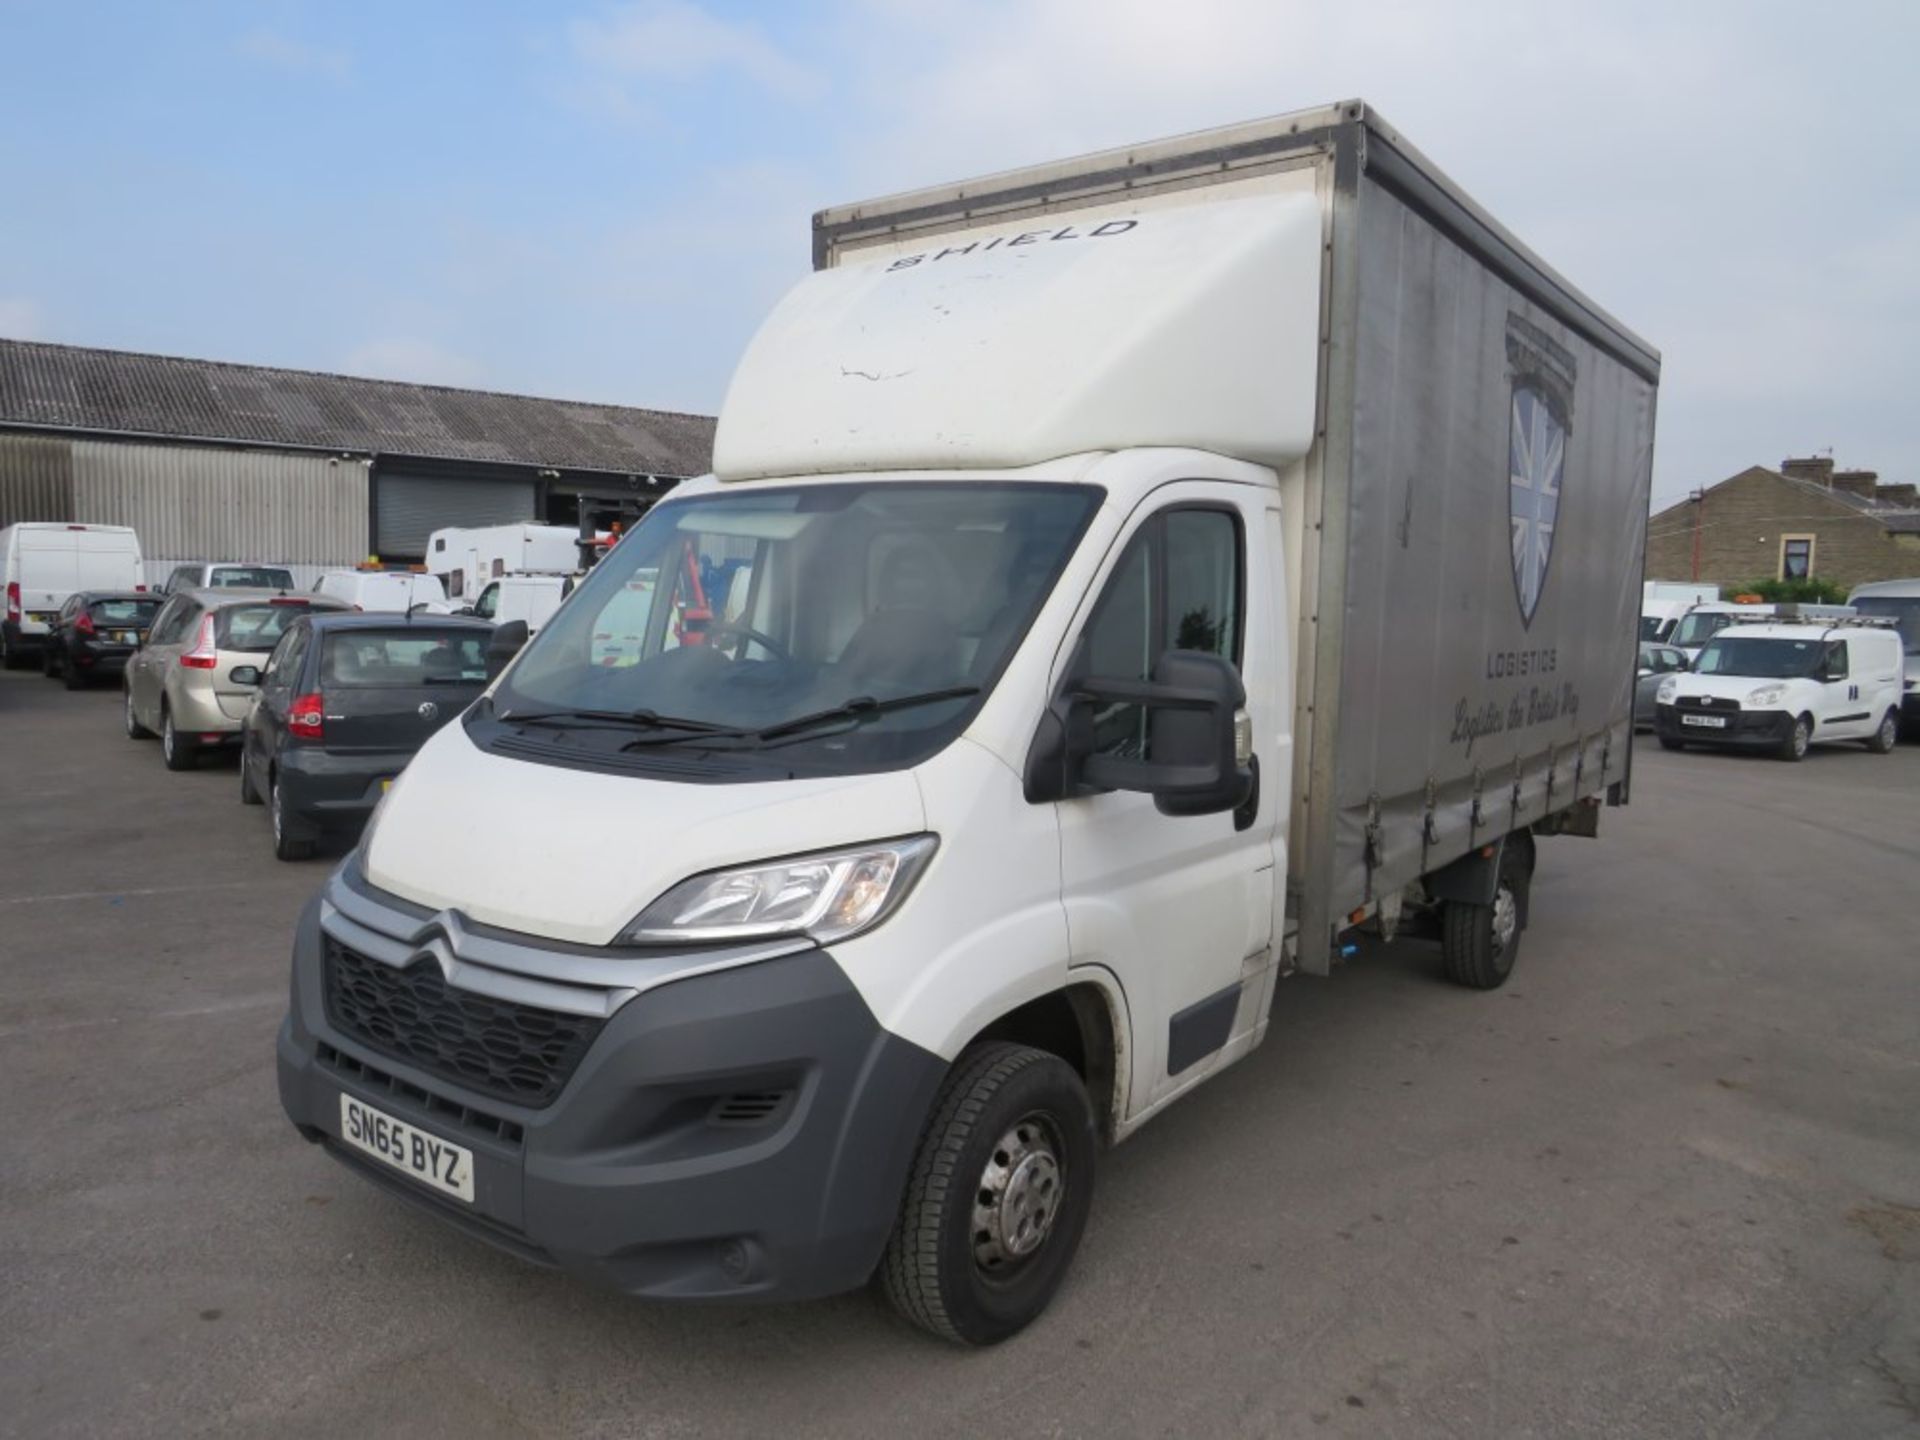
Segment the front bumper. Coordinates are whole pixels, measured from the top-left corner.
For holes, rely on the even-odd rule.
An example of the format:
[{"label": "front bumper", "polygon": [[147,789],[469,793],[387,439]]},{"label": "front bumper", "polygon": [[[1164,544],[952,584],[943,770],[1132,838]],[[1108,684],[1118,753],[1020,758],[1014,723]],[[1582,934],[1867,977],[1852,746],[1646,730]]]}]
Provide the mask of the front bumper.
[{"label": "front bumper", "polygon": [[[613,1008],[550,1103],[516,1103],[487,1088],[449,1080],[442,1058],[398,1043],[369,1043],[344,1002],[328,1003],[327,947],[340,933],[366,940],[366,930],[318,897],[300,917],[294,947],[291,1006],[277,1042],[283,1108],[302,1134],[372,1181],[469,1233],[531,1261],[556,1265],[641,1297],[794,1300],[852,1289],[870,1278],[894,1222],[910,1159],[946,1066],[939,1058],[882,1029],[830,954],[817,948],[656,984]],[[474,1152],[474,1202],[445,1197],[363,1155],[339,1138],[342,1092]],[[507,941],[495,933],[378,896],[412,932],[412,961],[447,975],[453,947],[496,960]],[[553,967],[618,968],[619,952],[555,949]],[[490,970],[482,979],[491,989],[528,983]],[[450,973],[472,975],[484,966],[455,959]]]},{"label": "front bumper", "polygon": [[[1777,748],[1787,743],[1795,717],[1784,711],[1758,711],[1723,708],[1709,712],[1681,710],[1672,705],[1656,706],[1655,729],[1660,738],[1692,743],[1744,748]],[[1690,714],[1707,714],[1726,721],[1725,727],[1711,727],[1686,723],[1683,717]]]}]

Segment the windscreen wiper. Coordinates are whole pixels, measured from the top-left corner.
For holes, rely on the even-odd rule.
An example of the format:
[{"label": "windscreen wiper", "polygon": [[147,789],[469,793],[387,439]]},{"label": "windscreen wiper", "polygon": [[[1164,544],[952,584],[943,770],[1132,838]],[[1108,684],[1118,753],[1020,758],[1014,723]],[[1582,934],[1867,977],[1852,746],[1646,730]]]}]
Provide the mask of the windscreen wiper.
[{"label": "windscreen wiper", "polygon": [[661,715],[650,709],[616,711],[584,709],[554,709],[525,712],[495,712],[495,718],[506,723],[537,725],[565,728],[572,722],[584,721],[690,733],[736,733],[731,728],[693,719]]},{"label": "windscreen wiper", "polygon": [[621,747],[626,750],[719,739],[753,740],[762,744],[779,741],[831,723],[849,721],[857,724],[872,716],[977,695],[981,687],[968,685],[881,700],[870,696],[857,696],[839,705],[800,716],[761,729],[714,727],[700,730],[638,738]]}]

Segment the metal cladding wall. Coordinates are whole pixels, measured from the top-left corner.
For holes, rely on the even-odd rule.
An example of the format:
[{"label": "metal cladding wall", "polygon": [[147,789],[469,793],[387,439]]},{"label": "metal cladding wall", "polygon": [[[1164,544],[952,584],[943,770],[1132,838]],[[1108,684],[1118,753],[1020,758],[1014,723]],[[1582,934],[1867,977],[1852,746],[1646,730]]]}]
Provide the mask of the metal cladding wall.
[{"label": "metal cladding wall", "polygon": [[82,439],[70,443],[73,505],[69,518],[83,522],[131,525],[137,532],[147,561],[238,560],[313,566],[350,565],[366,558],[368,534],[368,471],[362,462],[301,453]]},{"label": "metal cladding wall", "polygon": [[1332,889],[1338,913],[1384,895],[1470,850],[1626,778],[1629,756],[1642,554],[1648,509],[1657,383],[1538,305],[1380,184],[1360,183],[1350,481],[1337,728]]},{"label": "metal cladding wall", "polygon": [[389,470],[383,462],[376,476],[377,553],[384,558],[425,557],[431,531],[449,526],[478,527],[535,521],[536,517],[536,488],[531,480],[474,475],[456,476]]},{"label": "metal cladding wall", "polygon": [[0,526],[23,522],[64,522],[74,519],[71,444],[66,438],[25,434],[0,434]]}]

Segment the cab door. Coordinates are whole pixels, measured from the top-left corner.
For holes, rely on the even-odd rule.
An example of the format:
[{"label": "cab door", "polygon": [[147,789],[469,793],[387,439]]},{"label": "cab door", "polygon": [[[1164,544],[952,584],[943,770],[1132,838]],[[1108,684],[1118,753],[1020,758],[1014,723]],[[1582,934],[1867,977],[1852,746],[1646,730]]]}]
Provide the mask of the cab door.
[{"label": "cab door", "polygon": [[[1162,815],[1149,794],[1110,792],[1060,800],[1063,883],[1073,966],[1102,966],[1116,976],[1127,997],[1133,1044],[1129,1120],[1186,1087],[1250,1047],[1266,1014],[1273,948],[1280,803],[1258,793],[1239,811],[1187,818]],[[1194,480],[1162,486],[1133,514],[1056,667],[1056,686],[1087,678],[1147,680],[1159,655],[1172,648],[1218,653],[1235,664],[1245,685],[1257,769],[1274,795],[1284,796],[1286,768],[1277,748],[1285,717],[1286,647],[1277,625],[1279,547],[1267,539],[1279,520],[1271,492],[1258,486]],[[1135,759],[1148,753],[1147,714],[1137,705],[1117,705],[1095,715],[1095,750]]]},{"label": "cab door", "polygon": [[1852,673],[1848,643],[1844,640],[1828,641],[1823,662],[1821,693],[1814,734],[1816,739],[1838,739],[1862,737],[1870,734],[1877,724],[1859,678]]}]

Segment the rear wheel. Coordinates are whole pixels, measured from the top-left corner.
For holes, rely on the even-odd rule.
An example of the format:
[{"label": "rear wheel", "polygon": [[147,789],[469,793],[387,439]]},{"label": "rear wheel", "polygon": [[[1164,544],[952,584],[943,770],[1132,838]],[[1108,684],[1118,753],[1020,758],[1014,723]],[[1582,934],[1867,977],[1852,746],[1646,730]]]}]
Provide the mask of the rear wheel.
[{"label": "rear wheel", "polygon": [[1081,1079],[1065,1061],[1043,1050],[994,1042],[963,1054],[943,1085],[919,1145],[898,1220],[881,1262],[880,1283],[902,1317],[944,1338],[971,1345],[992,1345],[1017,1333],[1041,1313],[1061,1285],[1079,1243],[1091,1205],[1097,1144],[1094,1111]]},{"label": "rear wheel", "polygon": [[268,801],[272,831],[273,853],[278,860],[293,862],[310,858],[314,851],[314,844],[310,841],[291,838],[288,833],[288,825],[284,807],[283,791],[276,775],[269,778]]},{"label": "rear wheel", "polygon": [[196,767],[198,759],[197,749],[191,741],[177,732],[170,709],[163,706],[161,738],[163,762],[170,771],[187,771]]},{"label": "rear wheel", "polygon": [[246,750],[243,745],[239,758],[239,798],[243,805],[257,806],[263,803],[252,781]]},{"label": "rear wheel", "polygon": [[1894,711],[1889,710],[1873,736],[1866,742],[1869,749],[1876,754],[1889,754],[1895,749],[1898,739],[1899,727],[1898,718]]},{"label": "rear wheel", "polygon": [[130,684],[123,686],[123,697],[124,723],[127,736],[131,739],[140,740],[153,738],[153,734],[138,719],[133,695]]},{"label": "rear wheel", "polygon": [[1782,743],[1778,753],[1781,759],[1792,762],[1802,761],[1810,747],[1813,724],[1811,717],[1803,714],[1795,719],[1788,735]]},{"label": "rear wheel", "polygon": [[59,667],[56,662],[55,650],[51,642],[43,646],[41,653],[41,672],[44,678],[56,678],[59,673]]},{"label": "rear wheel", "polygon": [[71,691],[84,689],[89,681],[86,673],[80,670],[68,660],[61,665],[61,674],[66,688]]},{"label": "rear wheel", "polygon": [[1510,838],[1503,850],[1493,901],[1489,904],[1455,901],[1445,903],[1442,918],[1442,944],[1445,969],[1449,981],[1469,988],[1492,990],[1504,984],[1513,971],[1525,923],[1530,875],[1519,844]]}]

